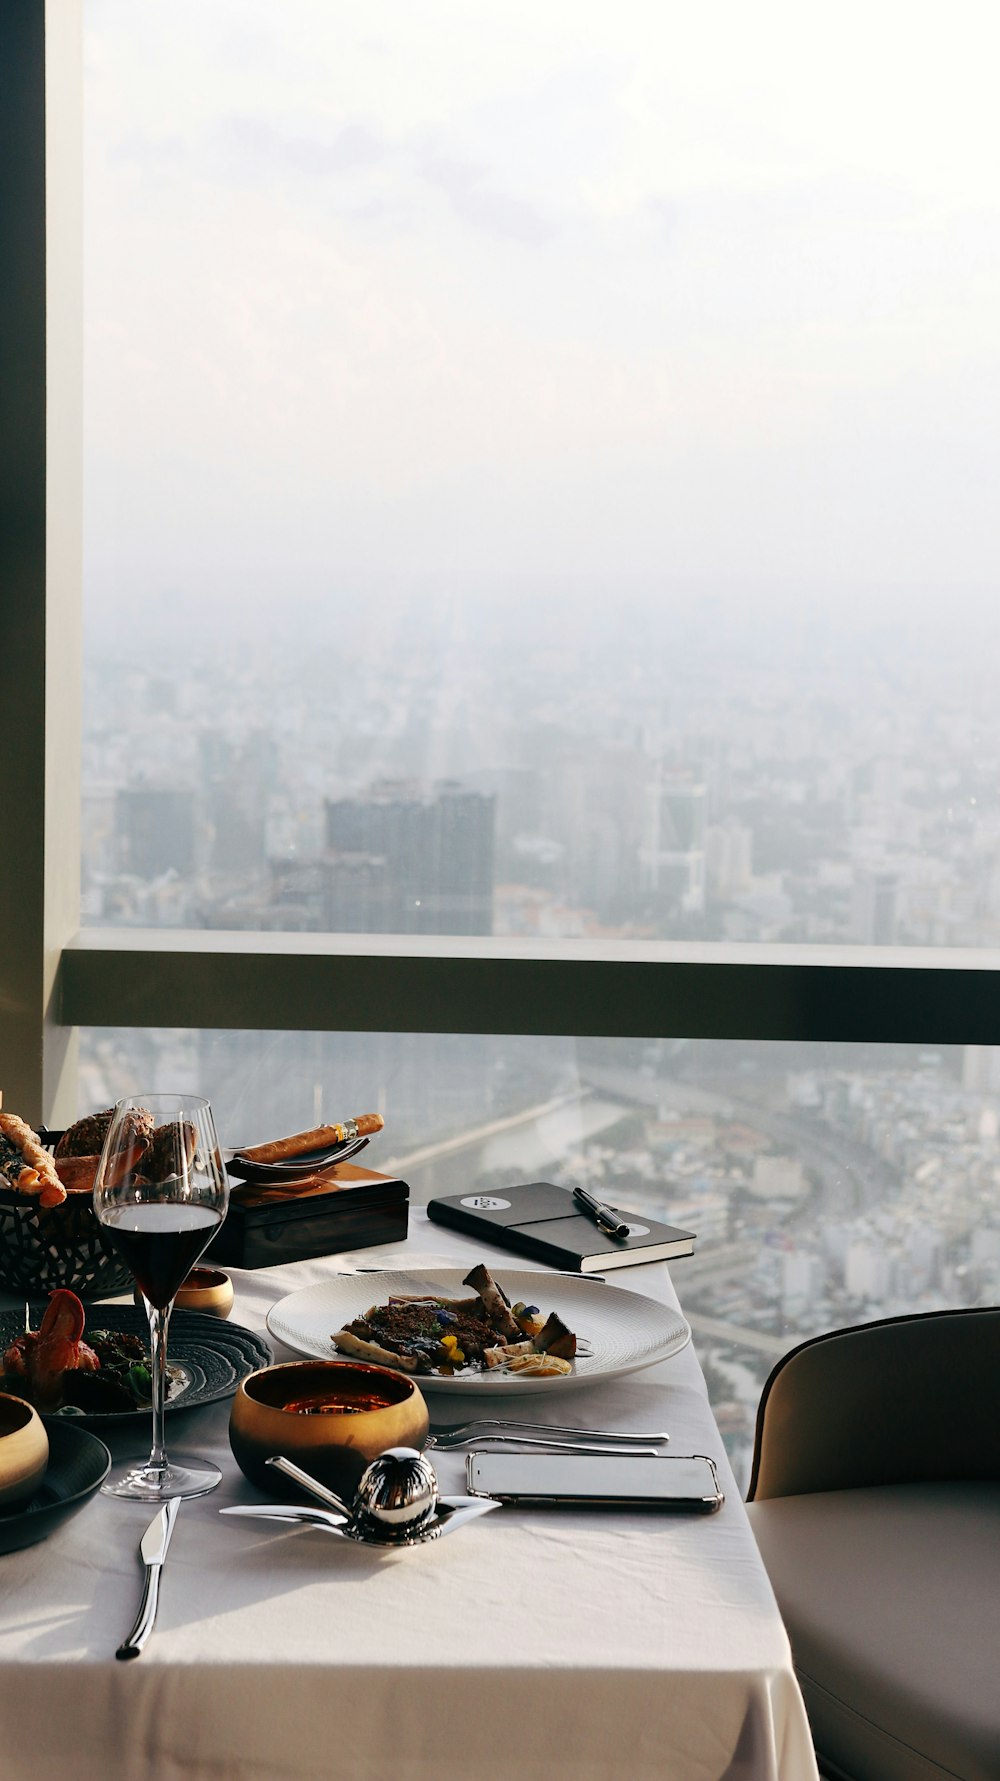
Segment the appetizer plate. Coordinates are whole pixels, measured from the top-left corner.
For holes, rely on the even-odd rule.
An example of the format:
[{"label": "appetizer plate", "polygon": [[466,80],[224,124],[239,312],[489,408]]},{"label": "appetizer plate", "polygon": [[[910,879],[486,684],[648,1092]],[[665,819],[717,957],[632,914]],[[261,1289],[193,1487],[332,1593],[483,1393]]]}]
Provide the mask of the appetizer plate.
[{"label": "appetizer plate", "polygon": [[[274,1360],[269,1343],[245,1327],[204,1314],[177,1310],[171,1316],[166,1357],[173,1382],[165,1408],[168,1414],[232,1396],[241,1380]],[[133,1306],[111,1304],[89,1307],[85,1337],[101,1329],[138,1335],[148,1343],[148,1323],[144,1309]],[[47,1426],[69,1424],[80,1429],[148,1426],[151,1412],[148,1406],[129,1411],[94,1413],[62,1412],[46,1419]],[[24,1328],[24,1313],[0,1311],[0,1354]],[[45,1306],[32,1306],[32,1325],[36,1328]]]},{"label": "appetizer plate", "polygon": [[[586,1279],[517,1269],[494,1263],[491,1272],[510,1300],[537,1304],[545,1317],[554,1309],[590,1352],[576,1357],[571,1374],[526,1379],[498,1371],[445,1375],[413,1375],[422,1392],[489,1396],[560,1391],[624,1375],[664,1360],[680,1351],[690,1339],[690,1329],[678,1312],[641,1294]],[[390,1296],[439,1293],[442,1297],[468,1297],[470,1289],[462,1284],[468,1269],[442,1268],[424,1272],[375,1272],[342,1276],[290,1295],[274,1306],[266,1319],[270,1334],[293,1350],[309,1358],[339,1358],[332,1336],[374,1304],[385,1304]]]},{"label": "appetizer plate", "polygon": [[78,1419],[45,1418],[50,1450],[49,1465],[35,1495],[25,1504],[19,1505],[6,1513],[0,1510],[0,1554],[25,1548],[43,1539],[61,1523],[77,1512],[98,1489],[110,1470],[111,1456],[103,1442],[80,1426]]}]

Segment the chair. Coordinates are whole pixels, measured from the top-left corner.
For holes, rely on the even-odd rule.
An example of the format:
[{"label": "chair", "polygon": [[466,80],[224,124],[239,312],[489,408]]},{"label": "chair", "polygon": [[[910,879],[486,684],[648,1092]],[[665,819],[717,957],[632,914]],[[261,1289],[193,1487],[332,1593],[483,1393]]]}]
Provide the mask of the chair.
[{"label": "chair", "polygon": [[834,1332],[800,1345],[781,1360],[765,1386],[758,1413],[748,1512],[785,1621],[823,1775],[834,1781],[999,1781],[1000,1758],[1000,1309],[989,1308],[897,1318]]}]

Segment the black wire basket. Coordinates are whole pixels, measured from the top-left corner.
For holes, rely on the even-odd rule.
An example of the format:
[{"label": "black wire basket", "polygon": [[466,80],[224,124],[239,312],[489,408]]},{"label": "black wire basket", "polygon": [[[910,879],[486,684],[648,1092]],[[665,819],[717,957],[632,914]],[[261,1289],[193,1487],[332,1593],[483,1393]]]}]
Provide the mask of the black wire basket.
[{"label": "black wire basket", "polygon": [[[111,1246],[95,1214],[90,1190],[69,1190],[65,1201],[49,1209],[40,1208],[37,1197],[22,1195],[9,1188],[0,1188],[0,1288],[12,1294],[40,1297],[62,1287],[73,1291],[84,1301],[112,1297],[132,1287],[132,1277],[129,1268]],[[56,1130],[38,1134],[46,1148],[51,1150],[62,1134]]]}]

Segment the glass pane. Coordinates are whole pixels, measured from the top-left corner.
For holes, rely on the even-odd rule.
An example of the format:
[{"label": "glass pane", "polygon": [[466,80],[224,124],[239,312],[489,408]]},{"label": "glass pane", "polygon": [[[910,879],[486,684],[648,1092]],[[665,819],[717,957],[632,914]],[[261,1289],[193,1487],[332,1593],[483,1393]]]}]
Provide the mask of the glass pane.
[{"label": "glass pane", "polygon": [[696,8],[551,4],[314,0],[175,0],[169,9],[87,0],[85,913],[88,922],[237,928],[981,945],[1000,941],[1000,727],[995,689],[1000,268],[1000,127],[980,7],[959,0],[948,19],[850,0],[828,33],[785,0]]},{"label": "glass pane", "polygon": [[436,1195],[544,1179],[589,1185],[612,1203],[697,1233],[695,1255],[672,1264],[672,1275],[708,1381],[720,1428],[742,1485],[748,1477],[756,1407],[763,1383],[780,1354],[810,1334],[890,1315],[996,1302],[1000,1296],[1000,1050],[618,1041],[435,1036],[85,1030],[82,1038],[81,1111],[96,1111],[127,1091],[196,1088],[211,1095],[223,1145],[261,1141],[365,1111],[382,1111],[386,1127],[365,1152],[366,1164],[408,1180],[414,1205]]}]

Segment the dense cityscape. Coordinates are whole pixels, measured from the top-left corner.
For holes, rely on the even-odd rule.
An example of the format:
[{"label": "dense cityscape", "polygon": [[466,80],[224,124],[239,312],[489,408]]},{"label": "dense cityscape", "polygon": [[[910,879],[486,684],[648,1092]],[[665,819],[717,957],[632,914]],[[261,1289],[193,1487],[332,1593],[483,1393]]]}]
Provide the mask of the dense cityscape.
[{"label": "dense cityscape", "polygon": [[[968,662],[880,645],[841,651],[808,625],[784,640],[780,665],[766,630],[736,619],[721,633],[714,611],[678,635],[660,618],[631,653],[619,640],[608,674],[610,620],[566,630],[556,609],[528,658],[488,609],[472,634],[444,604],[417,624],[385,621],[378,658],[360,655],[332,686],[321,648],[307,662],[277,648],[192,659],[181,677],[131,637],[102,651],[89,672],[85,747],[84,905],[90,923],[350,931],[982,944],[992,941],[1000,895],[1000,824],[989,794],[1000,728]],[[161,1078],[208,1087],[224,1127],[240,1139],[372,1104],[388,1121],[378,1165],[406,1171],[415,1201],[466,1185],[547,1177],[588,1182],[622,1205],[696,1231],[698,1250],[674,1270],[733,1461],[745,1479],[759,1388],[777,1357],[801,1336],[868,1317],[994,1298],[1000,1286],[1000,1067],[994,1052],[895,1048],[478,1039],[370,1035],[91,1032],[85,1036],[80,1098],[89,1106]]]},{"label": "dense cityscape", "polygon": [[88,674],[84,812],[84,917],[91,923],[213,927],[959,945],[995,944],[1000,934],[1000,815],[995,802],[1000,736],[988,654],[889,627],[864,638],[819,622],[763,624],[704,601],[682,623],[654,610],[605,612],[540,601],[531,613],[532,651],[521,648],[523,610],[429,602],[384,610],[373,651],[344,652],[335,613],[304,629],[310,644],[250,634],[240,649],[185,651],[183,675],[174,671],[172,652],[120,630]]}]

